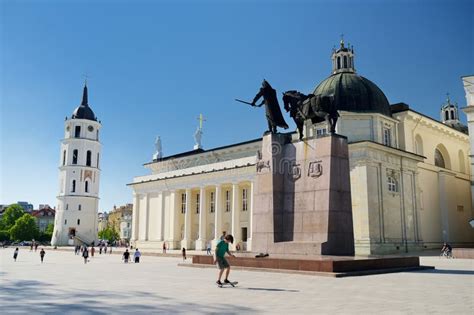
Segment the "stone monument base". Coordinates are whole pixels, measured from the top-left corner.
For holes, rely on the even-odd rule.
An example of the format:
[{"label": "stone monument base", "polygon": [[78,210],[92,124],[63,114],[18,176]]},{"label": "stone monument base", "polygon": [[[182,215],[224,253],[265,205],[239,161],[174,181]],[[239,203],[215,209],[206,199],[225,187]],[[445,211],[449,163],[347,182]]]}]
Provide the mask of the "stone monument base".
[{"label": "stone monument base", "polygon": [[[239,267],[243,269],[282,272],[313,272],[326,273],[332,276],[339,277],[364,275],[382,273],[407,271],[425,269],[434,269],[434,267],[424,266],[420,266],[419,257],[415,256],[410,257],[400,256],[365,257],[353,256],[327,256],[279,255],[273,255],[268,257],[256,258],[253,256],[243,256],[240,253],[238,257],[226,257],[232,267]],[[205,255],[197,255],[192,258],[193,266],[200,267],[213,266],[213,256]]]}]

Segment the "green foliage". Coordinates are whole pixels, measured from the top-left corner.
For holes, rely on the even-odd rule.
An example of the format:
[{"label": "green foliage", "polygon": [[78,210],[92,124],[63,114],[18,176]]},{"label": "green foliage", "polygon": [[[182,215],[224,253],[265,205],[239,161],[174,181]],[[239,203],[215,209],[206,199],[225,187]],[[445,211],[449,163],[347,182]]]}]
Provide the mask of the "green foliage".
[{"label": "green foliage", "polygon": [[51,241],[51,239],[53,234],[54,228],[54,224],[52,223],[50,223],[45,230],[45,231],[40,233],[39,238],[38,240],[42,242],[47,242]]},{"label": "green foliage", "polygon": [[0,242],[9,241],[10,239],[10,235],[9,231],[5,230],[0,230]]},{"label": "green foliage", "polygon": [[119,234],[115,229],[114,227],[108,227],[104,229],[100,231],[99,231],[98,235],[100,239],[105,239],[109,241],[110,242],[114,242],[114,241],[119,239]]},{"label": "green foliage", "polygon": [[31,240],[39,237],[39,232],[38,228],[36,224],[36,219],[32,216],[26,213],[18,219],[10,230],[10,235],[12,239],[18,241],[22,241]]},{"label": "green foliage", "polygon": [[16,221],[17,220],[25,214],[24,210],[23,209],[20,205],[16,204],[12,204],[6,209],[2,217],[1,223],[2,229],[7,230],[8,230],[12,227],[13,227]]},{"label": "green foliage", "polygon": [[46,229],[45,228],[45,233],[48,234],[50,234],[52,236],[54,229],[54,225],[53,223],[49,223]]}]

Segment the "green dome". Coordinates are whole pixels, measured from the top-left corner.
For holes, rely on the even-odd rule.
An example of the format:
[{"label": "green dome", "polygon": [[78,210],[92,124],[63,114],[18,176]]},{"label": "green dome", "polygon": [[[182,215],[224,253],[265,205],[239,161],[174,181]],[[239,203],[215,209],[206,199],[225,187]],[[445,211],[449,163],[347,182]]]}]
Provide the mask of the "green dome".
[{"label": "green dome", "polygon": [[342,72],[340,73],[334,74],[323,81],[316,87],[313,93],[315,95],[329,96],[332,95],[335,97],[336,107],[339,110],[354,112],[370,112],[379,113],[391,117],[391,112],[389,103],[383,92],[371,81],[363,77],[351,72]]}]

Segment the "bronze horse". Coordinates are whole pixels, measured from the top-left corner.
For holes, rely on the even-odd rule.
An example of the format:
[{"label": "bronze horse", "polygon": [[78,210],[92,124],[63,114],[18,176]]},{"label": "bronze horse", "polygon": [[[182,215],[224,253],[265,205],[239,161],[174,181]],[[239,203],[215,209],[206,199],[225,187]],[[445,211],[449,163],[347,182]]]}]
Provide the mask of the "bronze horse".
[{"label": "bronze horse", "polygon": [[284,107],[287,112],[290,112],[290,115],[294,120],[299,132],[301,141],[303,134],[304,120],[311,119],[312,123],[318,123],[324,121],[326,121],[329,127],[329,131],[331,134],[335,134],[335,128],[339,115],[335,107],[334,96],[328,96],[314,95],[312,94],[306,95],[294,90],[291,90],[283,93],[283,97]]}]

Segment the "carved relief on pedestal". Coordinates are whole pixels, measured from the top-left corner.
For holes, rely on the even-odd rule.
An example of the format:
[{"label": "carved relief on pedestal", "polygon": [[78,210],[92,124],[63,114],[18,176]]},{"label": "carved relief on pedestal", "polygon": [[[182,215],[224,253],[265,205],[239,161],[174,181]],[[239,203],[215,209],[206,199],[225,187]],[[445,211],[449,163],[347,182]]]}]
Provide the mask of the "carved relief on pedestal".
[{"label": "carved relief on pedestal", "polygon": [[308,172],[308,176],[313,178],[317,178],[321,176],[323,173],[322,161],[321,160],[317,160],[309,163]]},{"label": "carved relief on pedestal", "polygon": [[258,173],[262,172],[263,169],[268,168],[270,171],[270,161],[263,161],[262,156],[262,154],[260,150],[257,151],[257,156],[256,169],[257,173]]},{"label": "carved relief on pedestal", "polygon": [[288,174],[290,179],[294,181],[298,180],[301,176],[301,171],[300,164],[293,163],[290,167],[289,169],[289,173]]}]

